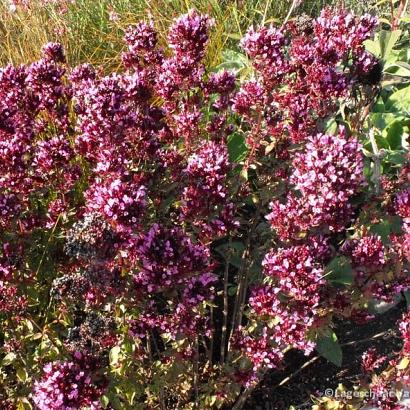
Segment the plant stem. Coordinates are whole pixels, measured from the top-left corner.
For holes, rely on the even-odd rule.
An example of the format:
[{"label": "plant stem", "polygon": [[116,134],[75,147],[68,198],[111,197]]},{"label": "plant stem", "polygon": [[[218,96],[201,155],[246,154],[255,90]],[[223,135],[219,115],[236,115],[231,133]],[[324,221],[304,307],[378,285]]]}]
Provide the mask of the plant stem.
[{"label": "plant stem", "polygon": [[263,17],[261,22],[261,26],[264,26],[265,24],[268,10],[271,5],[271,0],[269,0],[268,2],[267,0],[265,7]]},{"label": "plant stem", "polygon": [[[212,363],[213,358],[214,344],[214,337],[211,337],[210,340],[210,346],[208,350],[208,359],[209,363]],[[212,305],[210,308],[210,321],[212,329],[212,333],[214,334],[215,333],[214,316],[214,309]]]},{"label": "plant stem", "polygon": [[401,0],[399,5],[398,7],[397,14],[398,15],[394,16],[394,4],[391,4],[392,10],[392,19],[391,28],[392,30],[396,30],[399,28],[400,20],[403,16],[407,9],[409,0]]},{"label": "plant stem", "polygon": [[195,347],[196,353],[195,351],[194,370],[194,384],[195,398],[194,409],[198,409],[199,403],[199,391],[198,384],[199,364],[199,345],[198,338],[197,336],[195,343]]},{"label": "plant stem", "polygon": [[243,251],[242,258],[243,262],[240,269],[238,273],[238,285],[236,295],[234,308],[232,318],[230,334],[228,340],[228,351],[229,353],[230,340],[235,329],[237,324],[237,320],[239,305],[242,295],[242,288],[244,285],[244,273],[246,264],[246,260],[248,255],[248,250],[250,242],[250,235],[247,239],[244,252]]},{"label": "plant stem", "polygon": [[48,249],[49,243],[50,243],[58,224],[61,218],[62,214],[59,214],[51,232],[49,236],[44,249],[38,266],[36,270],[36,276],[37,276],[40,270],[44,260],[46,253]]},{"label": "plant stem", "polygon": [[[249,267],[251,266],[249,262],[245,260],[246,267],[244,273],[242,293],[239,305],[238,319],[237,324],[241,326],[243,314],[245,306],[247,292],[249,277]],[[260,211],[259,206],[258,206],[256,215],[252,225],[250,234],[249,239],[249,243],[258,224],[260,215]]]},{"label": "plant stem", "polygon": [[282,27],[284,27],[290,18],[295,8],[299,5],[300,1],[301,0],[293,0],[291,6],[287,15],[282,25]]},{"label": "plant stem", "polygon": [[238,285],[235,302],[234,309],[232,317],[232,323],[230,333],[228,340],[228,355],[230,348],[230,341],[236,327],[241,325],[245,299],[246,299],[246,294],[248,279],[248,267],[249,269],[248,259],[250,253],[251,241],[255,229],[259,221],[259,207],[257,213],[254,218],[251,225],[248,236],[246,240],[245,247],[242,257],[243,262],[240,269],[238,273]]},{"label": "plant stem", "polygon": [[223,296],[223,321],[221,341],[220,360],[221,363],[224,363],[225,359],[226,347],[226,343],[228,320],[229,303],[228,298],[228,289],[229,269],[231,258],[231,249],[232,239],[230,236],[228,244],[228,253],[226,259],[226,263],[224,273],[224,282],[223,287],[224,285]]},{"label": "plant stem", "polygon": [[267,370],[265,369],[264,368],[258,382],[247,388],[242,392],[233,406],[231,410],[241,410],[245,404],[247,399],[258,386],[261,380],[263,380]]},{"label": "plant stem", "polygon": [[380,183],[381,169],[381,165],[380,161],[381,155],[379,150],[375,139],[374,131],[371,127],[369,130],[369,136],[372,147],[373,153],[374,165],[374,169],[372,175],[372,180],[375,185],[375,190],[377,196],[380,192]]}]

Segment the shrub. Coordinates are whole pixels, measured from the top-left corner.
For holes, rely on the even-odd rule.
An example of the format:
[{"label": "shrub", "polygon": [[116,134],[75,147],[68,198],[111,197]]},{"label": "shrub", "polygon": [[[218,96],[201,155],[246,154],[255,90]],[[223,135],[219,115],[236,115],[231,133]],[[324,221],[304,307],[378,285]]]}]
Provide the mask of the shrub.
[{"label": "shrub", "polygon": [[336,318],[368,320],[367,303],[373,298],[390,301],[408,286],[407,184],[404,174],[382,192],[363,175],[369,161],[362,152],[360,124],[351,115],[377,85],[373,74],[381,63],[363,47],[376,28],[376,19],[366,14],[359,18],[343,10],[324,9],[318,19],[300,18],[281,27],[251,28],[241,42],[253,65],[253,76],[239,83],[230,71],[207,72],[203,63],[212,19],[193,11],[176,19],[169,32],[167,49],[160,46],[152,23],[143,22],[129,28],[125,36],[127,48],[122,57],[124,70],[105,76],[87,64],[70,69],[59,44],[44,45],[42,58],[31,65],[5,68],[0,71],[1,258],[2,374],[4,403],[39,408],[211,408],[234,404],[237,409],[268,368],[279,368],[285,351],[295,347],[308,354],[325,339],[336,340],[332,329]]}]

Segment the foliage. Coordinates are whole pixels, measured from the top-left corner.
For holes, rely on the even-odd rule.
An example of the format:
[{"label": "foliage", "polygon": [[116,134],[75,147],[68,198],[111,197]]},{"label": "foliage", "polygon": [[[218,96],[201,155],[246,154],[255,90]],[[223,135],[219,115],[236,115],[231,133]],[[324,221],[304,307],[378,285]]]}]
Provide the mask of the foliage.
[{"label": "foliage", "polygon": [[[286,350],[299,349],[308,355],[314,350],[339,366],[343,359],[335,322],[346,319],[361,323],[372,319],[368,309],[375,300],[391,302],[409,288],[410,204],[406,67],[410,62],[401,45],[409,38],[406,30],[381,31],[373,38],[378,21],[368,13],[358,17],[345,10],[325,8],[316,19],[303,15],[279,25],[251,27],[240,42],[245,54],[234,53],[237,64],[208,68],[215,55],[207,56],[214,19],[193,9],[173,21],[165,40],[149,20],[126,28],[120,68],[108,75],[86,63],[71,68],[60,44],[47,42],[38,61],[22,66],[9,65],[0,71],[0,289],[0,398],[6,408],[68,409],[73,408],[145,409],[238,408],[269,368],[280,368]],[[407,316],[400,327],[407,342]]]}]

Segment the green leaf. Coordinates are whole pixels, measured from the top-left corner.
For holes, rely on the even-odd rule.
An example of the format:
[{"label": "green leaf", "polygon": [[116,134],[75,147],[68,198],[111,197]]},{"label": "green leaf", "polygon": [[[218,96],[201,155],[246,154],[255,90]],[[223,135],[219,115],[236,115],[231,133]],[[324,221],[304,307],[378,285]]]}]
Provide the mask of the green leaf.
[{"label": "green leaf", "polygon": [[18,397],[18,408],[21,408],[25,410],[32,410],[33,408],[31,404],[28,399],[24,397],[20,397],[19,399]]},{"label": "green leaf", "polygon": [[401,148],[402,144],[402,138],[404,133],[404,129],[403,125],[401,121],[393,121],[395,122],[391,123],[386,132],[386,138],[389,143],[391,149],[395,150]]},{"label": "green leaf", "polygon": [[237,255],[232,255],[230,258],[230,264],[238,269],[242,267],[243,262],[241,257]]},{"label": "green leaf", "polygon": [[235,40],[241,40],[242,38],[243,37],[239,34],[235,33],[229,33],[228,35],[227,33],[227,37]]},{"label": "green leaf", "polygon": [[387,140],[382,135],[378,134],[377,133],[374,137],[378,148],[381,148],[386,149],[386,150],[390,148]]},{"label": "green leaf", "polygon": [[104,409],[107,408],[110,402],[109,398],[105,395],[103,395],[100,399],[102,405]]},{"label": "green leaf", "polygon": [[110,350],[109,355],[110,366],[111,365],[115,365],[117,364],[119,359],[119,355],[121,350],[120,346],[115,346]]},{"label": "green leaf", "polygon": [[249,61],[245,54],[237,52],[233,50],[226,50],[222,52],[222,56],[223,62],[216,67],[217,72],[224,69],[238,72],[249,67],[250,65]]},{"label": "green leaf", "polygon": [[387,220],[383,220],[383,221],[370,227],[370,232],[379,235],[384,243],[390,242],[389,241],[390,229],[390,225],[388,221]]},{"label": "green leaf", "polygon": [[383,113],[385,111],[385,107],[384,102],[382,98],[378,98],[376,102],[373,107],[373,112],[378,113]]},{"label": "green leaf", "polygon": [[244,135],[237,133],[233,133],[228,139],[227,146],[228,148],[229,158],[231,162],[239,162],[246,158],[248,152],[248,148],[245,143]]},{"label": "green leaf", "polygon": [[109,404],[116,410],[120,410],[124,409],[123,404],[119,398],[121,394],[121,390],[120,392],[119,389],[115,389],[118,391],[115,393],[111,391],[107,393],[107,396],[109,400]]},{"label": "green leaf", "polygon": [[373,54],[374,56],[379,57],[381,56],[380,43],[379,41],[375,40],[366,40],[364,43],[366,50],[367,51]]},{"label": "green leaf", "polygon": [[384,244],[388,244],[390,241],[390,233],[400,234],[402,230],[401,225],[401,218],[397,216],[393,216],[388,219],[384,219],[377,224],[370,226],[370,232],[376,234],[380,236]]},{"label": "green leaf", "polygon": [[245,247],[244,243],[240,241],[234,241],[232,242],[231,242],[230,246],[237,251],[241,253],[244,251]]},{"label": "green leaf", "polygon": [[2,361],[2,365],[6,366],[11,364],[16,358],[17,357],[15,353],[13,352],[9,352],[11,353],[6,354]]},{"label": "green leaf", "polygon": [[387,60],[389,57],[392,51],[394,46],[400,37],[402,32],[401,30],[390,31],[382,30],[379,35],[380,49],[380,54],[382,58],[382,59]]},{"label": "green leaf", "polygon": [[385,104],[386,110],[391,111],[402,111],[406,113],[410,113],[410,87],[407,86],[393,93],[387,100]]},{"label": "green leaf", "polygon": [[324,276],[327,280],[329,282],[334,285],[348,285],[352,284],[353,280],[353,271],[350,262],[348,258],[343,256],[338,256],[331,261],[327,266],[325,270],[325,274]]},{"label": "green leaf", "polygon": [[386,71],[392,68],[396,68],[396,70],[391,70],[394,74],[402,76],[406,76],[410,75],[410,64],[407,63],[402,61],[395,61],[395,62],[386,67],[385,66],[385,71]]},{"label": "green leaf", "polygon": [[410,290],[408,291],[403,292],[404,294],[408,310],[410,307]]},{"label": "green leaf", "polygon": [[341,366],[343,353],[336,335],[332,330],[328,335],[322,336],[317,339],[316,349],[320,355],[339,367]]},{"label": "green leaf", "polygon": [[27,380],[28,376],[27,371],[23,368],[18,368],[16,372],[18,378],[21,382],[25,382]]},{"label": "green leaf", "polygon": [[402,226],[402,219],[398,216],[397,215],[389,218],[390,224],[390,228],[392,233],[395,234],[401,234],[403,233]]},{"label": "green leaf", "polygon": [[227,292],[229,296],[233,296],[236,295],[237,291],[237,286],[235,285],[233,286],[228,287],[228,291]]},{"label": "green leaf", "polygon": [[387,151],[384,157],[383,158],[383,162],[389,164],[396,165],[402,165],[407,161],[406,156],[406,151]]},{"label": "green leaf", "polygon": [[[382,131],[392,123],[399,120],[403,120],[405,117],[401,115],[398,115],[397,112],[392,113],[388,112],[374,112],[371,115],[371,120],[373,125],[381,131]],[[386,109],[386,108],[383,103],[383,111]]]},{"label": "green leaf", "polygon": [[19,410],[32,410],[33,408],[31,404],[28,400],[29,399],[25,398],[19,397],[17,400],[17,405],[16,409]]},{"label": "green leaf", "polygon": [[331,117],[325,121],[324,128],[325,133],[328,135],[334,135],[336,134],[338,129],[338,125],[336,121],[333,117]]}]

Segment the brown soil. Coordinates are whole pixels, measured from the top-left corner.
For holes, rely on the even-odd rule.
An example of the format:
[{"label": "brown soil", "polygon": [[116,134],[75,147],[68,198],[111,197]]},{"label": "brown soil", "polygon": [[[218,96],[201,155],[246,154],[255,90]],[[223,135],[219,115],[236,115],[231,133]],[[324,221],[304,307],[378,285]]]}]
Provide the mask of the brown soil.
[{"label": "brown soil", "polygon": [[[391,357],[401,349],[401,341],[398,335],[397,322],[401,317],[406,308],[404,302],[397,305],[385,313],[378,316],[364,325],[349,322],[340,323],[335,330],[343,350],[343,362],[340,368],[322,358],[315,358],[316,352],[308,357],[297,351],[291,351],[286,355],[283,370],[269,372],[258,387],[249,398],[244,406],[244,410],[288,410],[291,405],[300,410],[311,409],[312,404],[311,395],[319,396],[328,388],[335,389],[340,383],[349,388],[357,381],[361,374],[361,357],[364,351],[371,347],[375,347],[379,353]],[[301,368],[311,360],[313,362]],[[291,378],[283,383],[287,377]]]}]

